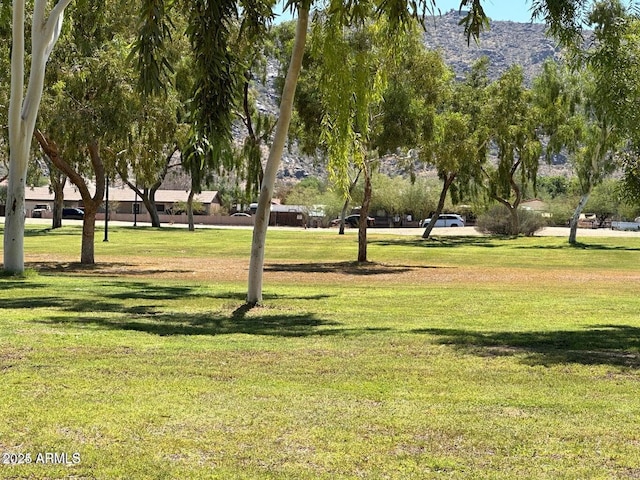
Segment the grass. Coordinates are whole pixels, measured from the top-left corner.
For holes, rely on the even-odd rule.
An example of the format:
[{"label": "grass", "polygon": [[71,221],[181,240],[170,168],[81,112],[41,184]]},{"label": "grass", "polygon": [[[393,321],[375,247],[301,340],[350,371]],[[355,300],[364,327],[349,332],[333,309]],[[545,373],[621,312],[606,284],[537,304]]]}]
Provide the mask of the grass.
[{"label": "grass", "polygon": [[42,464],[0,465],[0,478],[192,479],[477,478],[607,479],[640,477],[640,309],[638,261],[640,238],[586,240],[577,248],[567,247],[565,239],[531,238],[513,240],[466,238],[425,241],[382,235],[372,237],[369,253],[374,264],[354,265],[357,238],[305,231],[271,231],[268,239],[264,307],[248,310],[243,305],[251,231],[235,230],[111,229],[109,243],[96,242],[96,268],[78,266],[80,230],[68,226],[59,231],[30,230],[26,240],[28,276],[0,278],[0,406],[0,452],[27,453],[78,452],[82,461],[71,465]]}]

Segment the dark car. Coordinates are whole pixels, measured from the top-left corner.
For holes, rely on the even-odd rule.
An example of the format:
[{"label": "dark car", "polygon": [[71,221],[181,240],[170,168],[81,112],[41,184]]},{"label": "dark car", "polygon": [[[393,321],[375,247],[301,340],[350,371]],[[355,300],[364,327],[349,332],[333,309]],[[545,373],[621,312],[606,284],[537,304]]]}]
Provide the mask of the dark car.
[{"label": "dark car", "polygon": [[[345,225],[351,227],[355,228],[359,226],[360,216],[359,214],[353,214],[345,217]],[[373,226],[375,223],[375,219],[372,217],[367,217],[367,226]],[[336,219],[331,222],[331,226],[338,226],[340,223],[340,219]]]},{"label": "dark car", "polygon": [[83,220],[84,218],[84,211],[78,208],[63,208],[62,218],[65,219],[70,219]]}]

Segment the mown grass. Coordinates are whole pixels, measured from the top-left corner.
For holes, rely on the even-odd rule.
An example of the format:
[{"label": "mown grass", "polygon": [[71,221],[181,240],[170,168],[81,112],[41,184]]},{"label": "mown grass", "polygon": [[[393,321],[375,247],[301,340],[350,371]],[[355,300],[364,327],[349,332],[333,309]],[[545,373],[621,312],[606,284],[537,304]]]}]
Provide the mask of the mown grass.
[{"label": "mown grass", "polygon": [[[395,478],[549,478],[635,478],[640,476],[640,308],[638,263],[640,239],[594,239],[572,249],[561,238],[510,239],[466,238],[426,241],[383,235],[371,237],[370,265],[355,266],[356,237],[309,232],[273,231],[269,233],[264,307],[249,310],[243,307],[245,283],[222,274],[201,280],[196,271],[172,267],[186,257],[213,271],[222,261],[237,260],[237,269],[244,270],[252,232],[239,230],[186,231],[114,228],[107,243],[96,243],[96,258],[125,265],[120,276],[103,269],[81,269],[69,261],[79,255],[79,230],[66,226],[61,232],[30,231],[26,241],[27,261],[36,271],[25,278],[0,277],[0,406],[0,453],[80,452],[81,462],[75,465],[0,465],[0,478],[204,478]],[[140,257],[162,264],[150,274],[135,269]]]}]

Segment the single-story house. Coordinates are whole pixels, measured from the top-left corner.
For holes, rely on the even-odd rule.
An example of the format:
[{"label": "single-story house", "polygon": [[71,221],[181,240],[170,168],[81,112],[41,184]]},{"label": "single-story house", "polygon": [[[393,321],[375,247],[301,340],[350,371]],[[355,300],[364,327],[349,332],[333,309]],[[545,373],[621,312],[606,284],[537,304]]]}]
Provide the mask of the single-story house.
[{"label": "single-story house", "polygon": [[[137,213],[143,214],[147,212],[145,207],[140,198],[128,186],[109,187],[109,194],[110,212],[129,214],[134,213],[136,203],[138,207]],[[36,208],[53,209],[54,195],[47,186],[44,187],[27,187],[25,193],[27,216],[31,216],[32,210]],[[182,190],[158,190],[155,195],[156,207],[159,213],[170,212],[176,203],[187,202],[189,192]],[[220,194],[216,191],[205,191],[195,196],[195,200],[201,203],[204,208],[206,215],[212,215],[219,212],[221,207]],[[79,192],[75,186],[67,184],[64,190],[64,207],[82,207],[83,203]]]}]

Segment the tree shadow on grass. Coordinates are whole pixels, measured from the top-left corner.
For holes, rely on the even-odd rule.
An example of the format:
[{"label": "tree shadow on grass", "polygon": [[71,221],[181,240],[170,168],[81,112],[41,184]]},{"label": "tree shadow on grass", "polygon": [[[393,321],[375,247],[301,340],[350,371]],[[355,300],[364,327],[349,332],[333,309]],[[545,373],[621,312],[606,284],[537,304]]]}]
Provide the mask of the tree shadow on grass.
[{"label": "tree shadow on grass", "polygon": [[423,333],[435,336],[438,343],[452,345],[467,352],[481,356],[525,356],[524,363],[532,365],[543,365],[548,366],[556,364],[576,363],[586,365],[607,365],[632,368],[636,369],[640,368],[640,328],[626,325],[597,325],[589,329],[570,331],[520,332],[482,332],[458,329],[424,329],[414,330],[414,333]]},{"label": "tree shadow on grass", "polygon": [[499,237],[479,236],[453,236],[449,237],[432,237],[428,239],[419,238],[413,239],[395,239],[373,240],[369,241],[369,245],[390,246],[428,248],[448,248],[470,246],[476,246],[488,248],[495,248],[503,246],[494,242]]},{"label": "tree shadow on grass", "polygon": [[514,248],[519,249],[562,250],[583,250],[606,251],[640,251],[640,247],[633,247],[622,245],[582,243],[578,242],[572,245],[567,242],[563,244],[549,245],[521,245]]},{"label": "tree shadow on grass", "polygon": [[41,323],[86,326],[95,326],[103,329],[141,332],[160,336],[199,335],[216,336],[220,335],[241,334],[284,337],[329,336],[327,335],[344,336],[378,333],[388,330],[380,328],[344,328],[340,322],[318,318],[314,313],[288,314],[256,311],[243,305],[230,314],[212,313],[201,313],[191,314],[182,312],[146,314],[135,316],[110,317],[94,316],[75,317],[53,316],[41,321]]},{"label": "tree shadow on grass", "polygon": [[[263,293],[263,300],[277,300],[281,299],[300,300],[320,300],[335,297],[335,295],[329,294],[301,295],[275,294],[267,293]],[[247,292],[224,292],[210,295],[210,298],[235,300],[240,301],[245,301],[247,296]]]},{"label": "tree shadow on grass", "polygon": [[438,267],[419,266],[409,265],[392,265],[373,262],[327,262],[323,263],[290,263],[270,264],[266,266],[264,270],[268,272],[285,272],[308,273],[334,273],[346,275],[363,276],[367,276],[385,274],[399,274],[408,272],[415,269],[434,268]]},{"label": "tree shadow on grass", "polygon": [[17,277],[14,275],[0,275],[0,290],[34,290],[47,287],[44,283],[33,282],[32,280],[25,278],[24,279]]},{"label": "tree shadow on grass", "polygon": [[120,262],[98,263],[89,265],[76,262],[28,262],[27,266],[36,270],[42,275],[59,275],[64,273],[76,275],[93,276],[146,276],[159,274],[172,273],[178,274],[191,272],[191,270],[179,269],[145,269],[138,266]]},{"label": "tree shadow on grass", "polygon": [[[60,296],[48,295],[42,295],[32,291],[27,295],[0,300],[0,309],[21,309],[54,308],[70,312],[108,312],[137,313],[158,307],[163,301],[178,300],[186,300],[196,298],[216,298],[216,296],[208,293],[200,288],[187,285],[166,285],[147,282],[110,281],[98,284],[85,285],[85,289],[77,288],[61,292]],[[149,306],[142,305],[126,306],[122,303],[125,299],[137,301],[147,300],[153,303]],[[32,283],[28,282],[28,289],[31,290]],[[17,285],[15,288],[24,288]],[[4,282],[0,282],[1,287]]]}]

